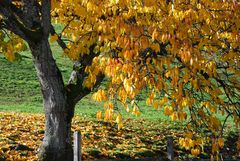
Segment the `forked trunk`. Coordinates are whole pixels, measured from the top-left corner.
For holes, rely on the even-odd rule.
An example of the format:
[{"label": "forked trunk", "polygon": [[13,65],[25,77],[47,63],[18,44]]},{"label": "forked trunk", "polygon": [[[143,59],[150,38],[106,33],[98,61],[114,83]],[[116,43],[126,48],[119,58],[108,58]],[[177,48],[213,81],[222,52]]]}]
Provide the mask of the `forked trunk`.
[{"label": "forked trunk", "polygon": [[47,38],[42,40],[39,42],[29,43],[33,56],[34,63],[41,86],[44,101],[45,115],[45,132],[43,142],[40,148],[39,155],[39,159],[42,161],[72,161],[73,157],[72,143],[71,136],[71,123],[73,111],[72,105],[68,104],[66,92],[64,88],[64,83],[62,79],[62,76],[56,64],[51,51],[49,43]]}]

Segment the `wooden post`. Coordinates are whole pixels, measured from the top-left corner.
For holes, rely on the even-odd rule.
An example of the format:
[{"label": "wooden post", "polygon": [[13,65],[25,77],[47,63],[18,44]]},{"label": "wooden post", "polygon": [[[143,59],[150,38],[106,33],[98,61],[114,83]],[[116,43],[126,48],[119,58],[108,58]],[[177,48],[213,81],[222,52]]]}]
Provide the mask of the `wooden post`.
[{"label": "wooden post", "polygon": [[81,161],[81,133],[79,131],[75,131],[77,132],[74,132],[74,161]]},{"label": "wooden post", "polygon": [[173,142],[173,137],[172,136],[168,136],[167,139],[167,157],[170,161],[174,161],[174,157]]}]

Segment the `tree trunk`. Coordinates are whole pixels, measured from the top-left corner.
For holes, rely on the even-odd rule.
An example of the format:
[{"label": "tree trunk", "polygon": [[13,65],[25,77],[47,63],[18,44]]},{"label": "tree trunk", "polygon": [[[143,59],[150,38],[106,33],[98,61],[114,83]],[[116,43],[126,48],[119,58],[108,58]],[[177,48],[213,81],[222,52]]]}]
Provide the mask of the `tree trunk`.
[{"label": "tree trunk", "polygon": [[72,161],[73,159],[72,141],[71,136],[71,122],[73,115],[74,105],[68,103],[67,99],[67,95],[64,87],[64,83],[62,79],[62,76],[58,68],[52,55],[52,52],[47,38],[43,38],[40,42],[30,42],[29,46],[32,52],[33,58],[34,63],[41,86],[43,96],[45,113],[45,132],[43,142],[40,148],[39,155],[39,159],[42,161]]}]

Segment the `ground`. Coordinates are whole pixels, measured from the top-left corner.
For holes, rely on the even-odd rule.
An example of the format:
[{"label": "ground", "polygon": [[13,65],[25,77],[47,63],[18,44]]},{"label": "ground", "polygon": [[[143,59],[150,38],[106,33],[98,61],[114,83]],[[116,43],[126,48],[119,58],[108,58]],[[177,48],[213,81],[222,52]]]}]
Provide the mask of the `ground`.
[{"label": "ground", "polygon": [[[125,121],[124,129],[118,130],[116,124],[102,121],[98,121],[94,119],[87,119],[79,116],[75,116],[73,122],[72,132],[77,131],[81,131],[82,137],[82,143],[83,159],[117,158],[122,159],[152,157],[158,156],[162,158],[166,158],[166,140],[167,136],[173,136],[174,140],[174,153],[177,160],[185,160],[188,158],[193,158],[189,151],[187,151],[179,147],[178,142],[178,138],[182,135],[184,127],[180,124],[174,123],[170,124],[165,121],[161,120],[152,121],[144,119],[129,119]],[[0,161],[9,160],[7,161],[26,160],[37,160],[37,150],[43,137],[44,131],[44,119],[43,114],[17,113],[11,112],[0,112],[0,120],[1,124],[0,131]],[[237,139],[237,133],[229,131],[227,136],[228,140],[222,151],[221,155],[225,158],[233,159],[237,159],[238,155],[235,143]],[[210,149],[206,145],[205,152],[198,157],[204,158],[210,158]]]}]

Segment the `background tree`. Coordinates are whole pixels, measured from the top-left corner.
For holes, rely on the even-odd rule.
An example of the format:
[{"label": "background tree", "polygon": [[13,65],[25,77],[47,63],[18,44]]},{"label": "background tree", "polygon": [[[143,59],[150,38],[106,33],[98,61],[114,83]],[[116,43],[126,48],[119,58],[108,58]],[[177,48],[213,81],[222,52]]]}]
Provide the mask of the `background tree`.
[{"label": "background tree", "polygon": [[[147,89],[147,104],[152,104],[156,110],[163,106],[165,114],[171,117],[173,121],[180,120],[189,122],[189,131],[180,142],[184,147],[192,149],[193,154],[199,154],[204,141],[202,127],[206,127],[212,139],[212,150],[216,155],[223,144],[222,135],[226,120],[231,116],[238,127],[240,120],[239,100],[240,90],[239,82],[240,22],[240,3],[236,1],[227,2],[223,1],[193,1],[123,0],[74,0],[48,1],[24,0],[20,1],[0,0],[0,52],[4,53],[7,59],[12,61],[21,55],[17,54],[25,48],[24,41],[28,44],[32,54],[33,62],[36,68],[42,91],[44,102],[46,121],[45,133],[39,156],[41,160],[72,160],[71,130],[70,130],[75,104],[100,84],[104,76],[109,79],[105,89],[100,89],[92,96],[96,101],[105,101],[104,120],[116,120],[120,129],[123,125],[121,115],[118,111],[116,101],[117,99],[128,111],[130,106],[130,111],[136,115],[140,115],[141,108],[136,104],[136,97],[142,90]],[[69,58],[76,62],[74,66],[74,78],[65,86],[61,74],[54,60],[49,43],[49,36],[51,42],[57,41]],[[59,33],[55,32],[53,22],[63,25],[63,30]],[[220,112],[226,118],[222,123],[218,117]],[[101,110],[96,116],[100,119],[102,114]]]}]

